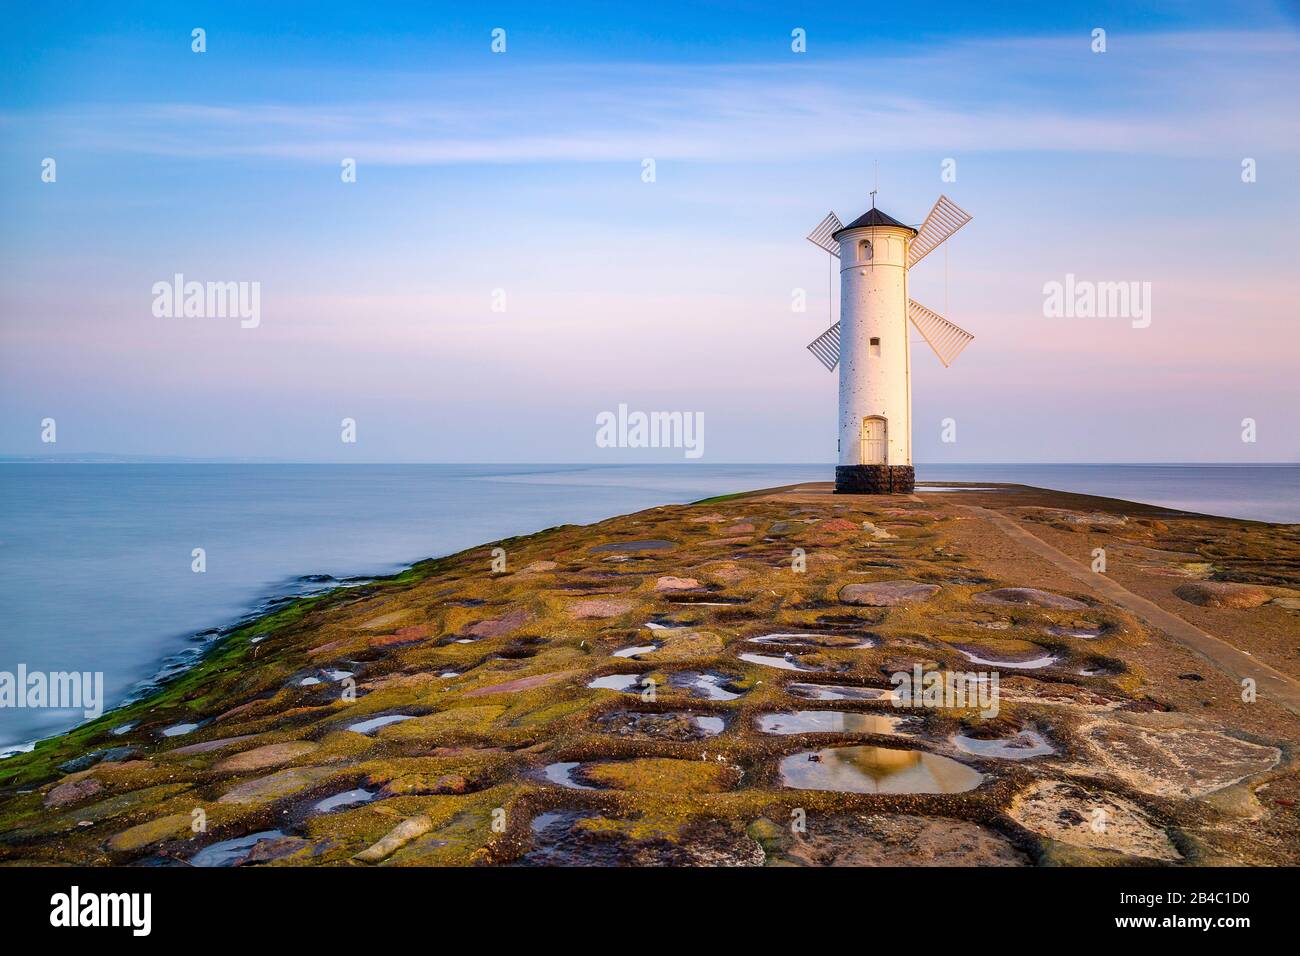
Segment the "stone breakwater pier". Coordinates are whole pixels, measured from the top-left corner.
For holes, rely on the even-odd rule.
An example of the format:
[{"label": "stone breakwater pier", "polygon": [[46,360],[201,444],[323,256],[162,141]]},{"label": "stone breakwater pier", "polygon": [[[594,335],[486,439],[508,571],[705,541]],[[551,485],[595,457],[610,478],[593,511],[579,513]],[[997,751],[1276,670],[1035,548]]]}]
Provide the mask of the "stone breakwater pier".
[{"label": "stone breakwater pier", "polygon": [[[1300,630],[1300,528],[1192,515],[1125,502],[1011,486],[859,497],[820,483],[652,509],[591,525],[561,527],[420,563],[394,578],[295,602],[231,635],[203,662],[158,693],[0,763],[0,863],[217,866],[958,864],[1300,864],[1300,777],[1295,770]],[[899,675],[944,689],[961,680],[971,695],[898,696]]]}]

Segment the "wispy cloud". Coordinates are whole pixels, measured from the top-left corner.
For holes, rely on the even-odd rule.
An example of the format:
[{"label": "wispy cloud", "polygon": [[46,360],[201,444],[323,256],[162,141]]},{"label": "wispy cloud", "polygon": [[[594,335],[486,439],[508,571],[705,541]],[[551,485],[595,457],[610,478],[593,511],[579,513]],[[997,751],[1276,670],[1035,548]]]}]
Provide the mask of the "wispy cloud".
[{"label": "wispy cloud", "polygon": [[931,149],[967,152],[1034,151],[1211,155],[1221,148],[1226,131],[1249,129],[1254,148],[1293,152],[1300,148],[1300,113],[1289,91],[1300,87],[1300,41],[1288,34],[1193,33],[1115,37],[1109,53],[1093,55],[1080,37],[964,41],[936,50],[838,62],[790,59],[746,66],[589,64],[493,69],[467,75],[369,74],[358,79],[354,94],[327,102],[291,74],[284,76],[282,101],[225,103],[159,102],[96,108],[69,107],[41,116],[8,114],[6,126],[36,124],[90,147],[178,157],[241,157],[314,162],[346,156],[381,165],[624,161],[645,156],[732,163]]}]

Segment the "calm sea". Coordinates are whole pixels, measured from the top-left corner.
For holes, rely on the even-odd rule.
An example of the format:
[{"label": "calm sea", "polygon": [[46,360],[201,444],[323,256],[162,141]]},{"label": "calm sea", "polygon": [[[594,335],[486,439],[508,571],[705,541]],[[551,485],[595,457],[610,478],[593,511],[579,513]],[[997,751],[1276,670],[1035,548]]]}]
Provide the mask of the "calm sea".
[{"label": "calm sea", "polygon": [[[144,691],[158,676],[187,666],[208,647],[219,629],[265,609],[273,599],[334,586],[339,579],[390,574],[419,559],[558,524],[587,522],[659,504],[831,477],[830,466],[730,465],[568,466],[377,465],[45,464],[0,463],[0,671],[100,671],[110,707]],[[1215,514],[1289,522],[1300,522],[1300,466],[1207,466],[966,465],[917,467],[920,481],[1008,481],[1130,499]],[[80,723],[80,711],[0,708],[0,752]],[[206,552],[206,573],[190,570],[195,547]]]}]

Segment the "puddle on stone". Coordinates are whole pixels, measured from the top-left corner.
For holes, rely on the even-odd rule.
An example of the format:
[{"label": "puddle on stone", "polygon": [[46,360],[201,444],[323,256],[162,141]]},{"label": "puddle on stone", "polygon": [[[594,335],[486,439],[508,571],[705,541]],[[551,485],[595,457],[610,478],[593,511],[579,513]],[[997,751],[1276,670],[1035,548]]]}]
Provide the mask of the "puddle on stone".
[{"label": "puddle on stone", "polygon": [[831,649],[868,649],[876,646],[874,641],[869,638],[860,639],[843,635],[801,632],[792,632],[788,633],[775,633],[746,639],[750,643],[775,646],[792,646],[803,647],[812,646]]},{"label": "puddle on stone", "polygon": [[311,675],[294,682],[298,686],[306,687],[320,685],[327,682],[338,682],[355,676],[353,672],[341,670],[328,670],[317,672],[317,675]]},{"label": "puddle on stone", "polygon": [[199,728],[200,724],[196,723],[180,723],[165,728],[160,732],[163,737],[173,737],[188,734]]},{"label": "puddle on stone", "polygon": [[699,619],[676,619],[661,615],[653,618],[643,626],[654,631],[660,631],[682,629],[690,629],[699,625]]},{"label": "puddle on stone", "polygon": [[805,699],[826,701],[835,700],[881,700],[892,699],[894,691],[890,689],[881,689],[828,684],[793,683],[786,685],[786,690],[794,695]]},{"label": "puddle on stone", "polygon": [[784,656],[767,655],[752,653],[743,653],[738,655],[741,660],[760,665],[784,670],[809,672],[823,670],[809,665],[801,664],[794,656],[788,653]]},{"label": "puddle on stone", "polygon": [[539,815],[532,820],[530,826],[534,833],[539,833],[546,829],[552,824],[565,819],[568,814],[556,812],[547,812]]},{"label": "puddle on stone", "polygon": [[1054,754],[1057,749],[1041,734],[1032,730],[1022,730],[1013,737],[999,738],[975,738],[960,734],[954,735],[951,739],[952,746],[961,751],[976,756],[997,759],[1022,760]]},{"label": "puddle on stone", "polygon": [[313,813],[329,813],[342,808],[360,805],[368,802],[374,799],[378,793],[359,788],[340,793],[324,799],[315,804],[312,808]]},{"label": "puddle on stone", "polygon": [[572,773],[580,766],[580,762],[558,762],[550,764],[543,768],[542,773],[547,781],[567,788],[583,790],[593,790],[598,788],[583,784],[573,778]]},{"label": "puddle on stone", "polygon": [[460,672],[454,671],[445,671],[438,674],[439,678],[452,678],[460,676]]},{"label": "puddle on stone", "polygon": [[691,741],[718,734],[726,727],[723,717],[679,711],[646,713],[627,711],[617,711],[595,719],[604,732],[627,737],[645,737],[681,741]]},{"label": "puddle on stone", "polygon": [[1095,639],[1101,636],[1103,632],[1103,628],[1077,627],[1050,626],[1044,629],[1047,634],[1062,637],[1070,637],[1084,639]]},{"label": "puddle on stone", "polygon": [[636,692],[641,688],[642,674],[615,674],[596,678],[585,685],[590,688],[605,689],[626,692]]},{"label": "puddle on stone", "polygon": [[723,718],[714,716],[694,716],[691,721],[707,736],[712,736],[721,733],[725,727],[725,722]]},{"label": "puddle on stone", "polygon": [[738,699],[742,694],[727,689],[727,685],[732,684],[735,679],[718,674],[686,671],[672,674],[669,679],[669,686],[686,690],[693,696],[716,701],[728,701]]},{"label": "puddle on stone", "polygon": [[1057,663],[1061,658],[1051,654],[1045,654],[1035,658],[1024,660],[994,660],[985,658],[973,652],[958,647],[956,649],[972,663],[979,664],[995,668],[1020,669],[1039,669],[1048,667]]},{"label": "puddle on stone", "polygon": [[660,645],[656,644],[646,644],[623,648],[613,652],[612,656],[623,658],[631,658],[641,654],[650,653],[658,649]]},{"label": "puddle on stone", "polygon": [[131,722],[112,728],[111,733],[117,736],[125,735],[135,729],[138,724],[135,722]]},{"label": "puddle on stone", "polygon": [[259,842],[283,838],[286,834],[278,830],[268,830],[216,843],[202,849],[189,860],[190,865],[198,867],[219,867],[236,865]]},{"label": "puddle on stone", "polygon": [[345,729],[354,732],[364,734],[370,734],[384,726],[413,718],[414,715],[386,715],[373,718],[350,725]]},{"label": "puddle on stone", "polygon": [[757,726],[760,732],[768,734],[787,735],[806,733],[858,733],[891,735],[905,733],[904,726],[915,721],[907,717],[882,714],[871,714],[820,710],[801,711],[763,714],[757,718]]},{"label": "puddle on stone", "polygon": [[1076,674],[1087,677],[1101,677],[1114,676],[1122,672],[1117,668],[1106,665],[1093,665],[1081,667],[1075,670]]},{"label": "puddle on stone", "polygon": [[944,794],[966,792],[980,785],[985,776],[956,760],[920,751],[867,746],[847,746],[795,753],[781,760],[779,770],[783,785],[790,788],[841,792],[893,794]]}]

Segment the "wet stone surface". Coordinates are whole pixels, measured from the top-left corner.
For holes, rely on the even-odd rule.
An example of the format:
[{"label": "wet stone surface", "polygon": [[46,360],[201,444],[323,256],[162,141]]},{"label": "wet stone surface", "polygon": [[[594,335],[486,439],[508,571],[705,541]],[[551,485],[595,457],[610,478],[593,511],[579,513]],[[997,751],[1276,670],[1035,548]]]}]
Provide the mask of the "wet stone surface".
[{"label": "wet stone surface", "polygon": [[855,584],[847,585],[839,591],[840,600],[846,603],[866,606],[889,607],[931,600],[941,590],[940,586],[908,580]]},{"label": "wet stone surface", "polygon": [[1168,862],[1180,861],[1181,857],[1164,828],[1155,823],[1140,807],[1125,798],[1103,791],[1094,791],[1072,783],[1044,781],[1033,785],[1017,795],[1009,811],[1010,816],[1035,833],[1070,846]]},{"label": "wet stone surface", "polygon": [[959,866],[1030,866],[1029,857],[1005,837],[990,828],[958,819],[897,814],[809,815],[804,833],[781,828],[782,837],[769,851],[773,860],[800,866]]},{"label": "wet stone surface", "polygon": [[1034,588],[1002,588],[976,594],[973,599],[977,604],[1006,605],[1025,605],[1043,608],[1066,610],[1084,610],[1089,606],[1075,599]]},{"label": "wet stone surface", "polygon": [[619,736],[684,741],[700,740],[721,733],[725,726],[725,719],[720,716],[699,713],[683,712],[648,713],[617,711],[598,718],[596,723],[602,731]]},{"label": "wet stone surface", "polygon": [[572,811],[543,814],[531,822],[532,847],[518,862],[523,865],[568,866],[758,866],[763,864],[765,855],[761,846],[736,825],[720,820],[704,820],[693,822],[679,831],[668,828],[659,829]]},{"label": "wet stone surface", "polygon": [[810,700],[875,700],[892,699],[893,689],[883,689],[834,684],[796,683],[786,684],[786,690],[794,696]]}]

